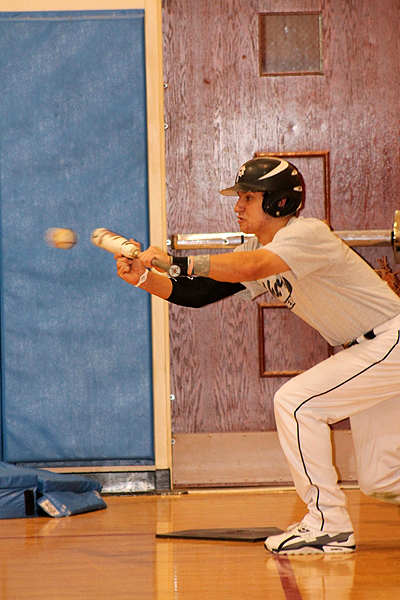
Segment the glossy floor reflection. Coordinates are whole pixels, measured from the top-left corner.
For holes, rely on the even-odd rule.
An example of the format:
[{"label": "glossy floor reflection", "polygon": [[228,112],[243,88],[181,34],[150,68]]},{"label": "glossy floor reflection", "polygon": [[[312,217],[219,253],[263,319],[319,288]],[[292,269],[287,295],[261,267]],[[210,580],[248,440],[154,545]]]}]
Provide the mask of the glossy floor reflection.
[{"label": "glossy floor reflection", "polygon": [[0,521],[0,538],[2,553],[0,583],[0,599],[5,600],[43,599],[50,600],[81,599],[224,600],[391,600],[398,597],[400,588],[400,511],[398,506],[386,504],[364,497],[358,490],[346,490],[350,512],[353,520],[358,548],[355,554],[333,557],[324,556],[274,557],[265,551],[262,543],[155,539],[155,534],[194,528],[286,527],[290,523],[301,520],[305,508],[294,491],[236,490],[153,496],[135,496],[105,497],[108,506],[106,510],[60,519],[46,517]]}]

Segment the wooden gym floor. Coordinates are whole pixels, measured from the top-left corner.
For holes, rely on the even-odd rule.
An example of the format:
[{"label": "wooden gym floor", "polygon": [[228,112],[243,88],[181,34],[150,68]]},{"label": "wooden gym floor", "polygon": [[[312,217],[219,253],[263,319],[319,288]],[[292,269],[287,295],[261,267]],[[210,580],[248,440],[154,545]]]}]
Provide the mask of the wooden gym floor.
[{"label": "wooden gym floor", "polygon": [[67,599],[106,600],[259,600],[392,600],[400,598],[400,507],[365,498],[357,489],[346,490],[358,546],[357,552],[349,555],[327,556],[275,557],[265,550],[262,543],[155,539],[155,534],[187,529],[273,527],[283,528],[304,516],[304,506],[293,490],[195,491],[185,494],[122,496],[105,496],[108,509],[60,519],[45,517],[0,521],[1,563],[0,600],[62,600]]}]

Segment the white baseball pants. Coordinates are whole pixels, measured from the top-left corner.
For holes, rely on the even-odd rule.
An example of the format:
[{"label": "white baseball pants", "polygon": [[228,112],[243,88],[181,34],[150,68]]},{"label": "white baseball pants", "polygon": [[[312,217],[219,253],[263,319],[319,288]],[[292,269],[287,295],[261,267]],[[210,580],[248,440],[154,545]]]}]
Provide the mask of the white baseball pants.
[{"label": "white baseball pants", "polygon": [[286,383],[275,395],[275,415],[280,442],[289,465],[298,494],[308,507],[308,513],[302,521],[314,529],[335,532],[351,532],[353,528],[346,506],[346,497],[337,484],[337,474],[332,461],[331,431],[328,425],[350,417],[357,469],[358,481],[363,492],[381,499],[400,503],[400,314],[393,319],[375,329],[376,337],[371,340],[366,340],[336,354]]}]

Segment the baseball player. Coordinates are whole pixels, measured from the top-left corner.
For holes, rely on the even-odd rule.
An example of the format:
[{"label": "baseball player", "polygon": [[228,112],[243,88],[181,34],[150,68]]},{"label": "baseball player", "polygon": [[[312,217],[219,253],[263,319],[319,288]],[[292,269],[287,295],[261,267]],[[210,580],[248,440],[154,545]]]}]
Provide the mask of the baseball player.
[{"label": "baseball player", "polygon": [[[400,504],[400,299],[363,259],[335,235],[321,219],[296,217],[304,199],[304,184],[302,176],[292,164],[280,158],[257,158],[248,161],[240,168],[233,186],[221,191],[225,196],[238,195],[235,210],[241,231],[256,235],[230,253],[175,258],[152,246],[132,260],[116,254],[118,276],[126,281],[175,304],[200,307],[234,294],[251,300],[268,290],[291,310],[317,330],[332,346],[345,348],[284,384],[274,397],[276,423],[281,445],[289,465],[297,491],[309,510],[301,522],[293,525],[284,533],[266,538],[265,545],[270,552],[284,554],[347,553],[355,551],[353,528],[346,506],[346,498],[338,485],[337,476],[332,460],[330,424],[350,417],[359,485],[364,493],[380,499]],[[169,278],[150,270],[153,258],[179,266],[181,277]]]}]

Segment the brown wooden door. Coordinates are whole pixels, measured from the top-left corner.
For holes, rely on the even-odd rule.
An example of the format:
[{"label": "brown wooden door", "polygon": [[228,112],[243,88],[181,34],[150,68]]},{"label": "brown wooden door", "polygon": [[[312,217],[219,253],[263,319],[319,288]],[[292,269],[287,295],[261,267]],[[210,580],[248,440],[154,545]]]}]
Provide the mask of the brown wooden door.
[{"label": "brown wooden door", "polygon": [[[399,123],[399,4],[397,0],[221,0],[163,0],[165,96],[167,209],[169,234],[237,231],[233,199],[220,196],[219,190],[231,184],[239,166],[258,152],[287,153],[304,174],[308,193],[304,214],[327,218],[335,230],[391,229],[395,210],[400,208]],[[201,309],[170,307],[171,378],[174,473],[174,485],[229,485],[290,480],[276,440],[272,395],[287,378],[260,376],[272,370],[285,371],[306,368],[327,355],[327,345],[285,311],[266,306],[274,300],[267,294],[248,304],[234,297]],[[321,25],[321,73],[312,61],[315,51],[315,28],[308,32],[312,37],[310,53],[300,58],[306,62],[296,74],[260,75],[260,56],[271,51],[271,33],[258,13],[316,13]],[[387,256],[394,270],[391,248],[358,250],[376,267],[378,257]],[[350,458],[342,469],[342,479],[353,478],[354,468]],[[339,443],[348,455],[350,435],[345,426]],[[274,51],[277,56],[290,50],[283,37],[282,48]],[[297,29],[288,21],[288,34]]]}]

